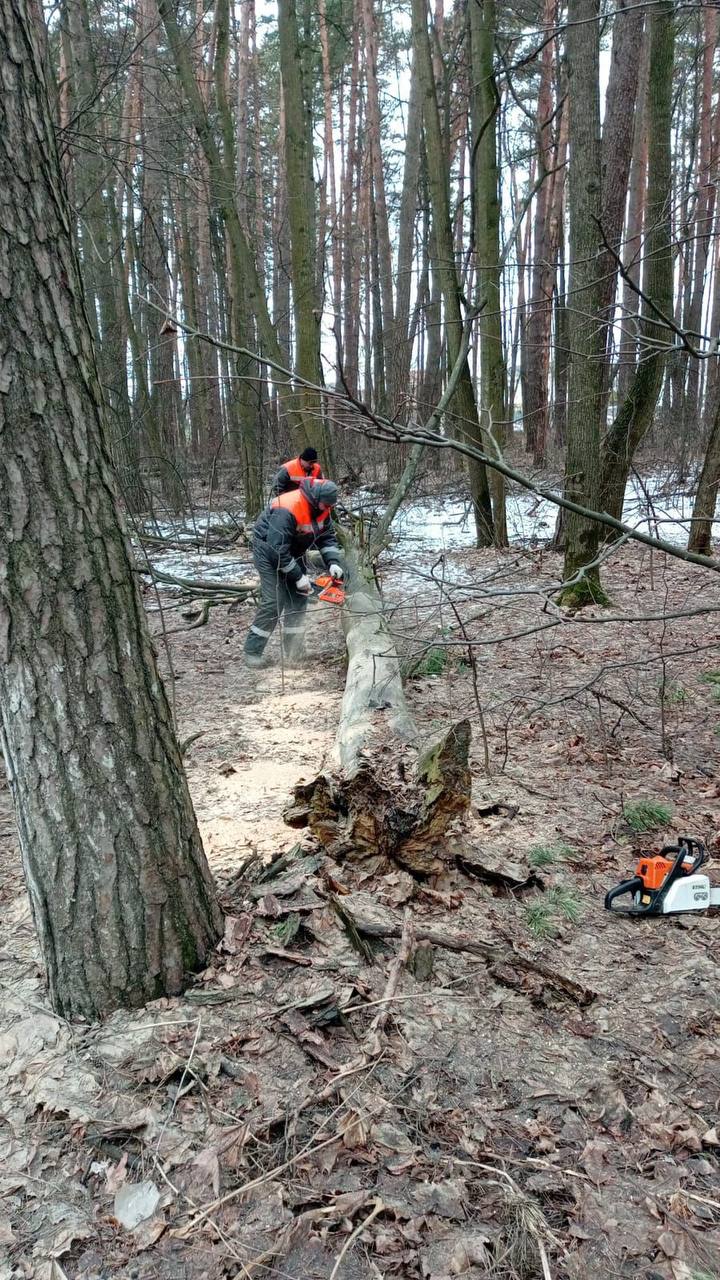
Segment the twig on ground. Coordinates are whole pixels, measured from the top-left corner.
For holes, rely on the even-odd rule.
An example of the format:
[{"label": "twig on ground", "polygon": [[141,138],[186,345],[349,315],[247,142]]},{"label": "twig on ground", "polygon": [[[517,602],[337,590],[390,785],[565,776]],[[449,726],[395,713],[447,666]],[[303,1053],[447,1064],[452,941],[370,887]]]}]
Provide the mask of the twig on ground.
[{"label": "twig on ground", "polygon": [[158,1135],[155,1151],[159,1153],[162,1140],[168,1125],[172,1118],[178,1102],[183,1092],[183,1087],[188,1074],[193,1074],[190,1069],[192,1061],[198,1041],[202,1025],[202,1015],[199,1015],[197,1024],[189,1056],[187,1062],[184,1067],[178,1088],[172,1103],[171,1109],[162,1126]]},{"label": "twig on ground", "polygon": [[243,598],[256,595],[259,584],[255,579],[248,582],[223,582],[201,579],[179,577],[156,568],[149,561],[145,567],[138,566],[135,571],[143,576],[150,576],[154,581],[180,587],[186,592],[196,594],[209,594],[214,597],[220,594]]},{"label": "twig on ground", "polygon": [[355,1229],[348,1238],[339,1254],[332,1271],[329,1276],[329,1280],[335,1280],[338,1274],[344,1258],[347,1253],[353,1244],[370,1224],[385,1208],[383,1201],[379,1197],[370,1213]]},{"label": "twig on ground", "polygon": [[407,907],[404,914],[400,946],[397,954],[391,965],[385,990],[382,999],[381,1008],[375,1016],[368,1032],[372,1035],[383,1030],[391,1011],[391,1003],[395,996],[402,971],[407,965],[411,955],[415,938],[411,908]]}]

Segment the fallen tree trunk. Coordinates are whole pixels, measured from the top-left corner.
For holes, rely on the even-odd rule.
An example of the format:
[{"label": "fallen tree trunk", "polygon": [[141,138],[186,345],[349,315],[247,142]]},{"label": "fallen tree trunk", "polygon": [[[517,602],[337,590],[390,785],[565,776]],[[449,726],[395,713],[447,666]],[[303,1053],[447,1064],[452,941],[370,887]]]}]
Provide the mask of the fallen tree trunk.
[{"label": "fallen tree trunk", "polygon": [[422,875],[437,872],[454,860],[448,839],[448,827],[466,812],[470,802],[471,778],[468,760],[470,729],[468,720],[450,726],[419,751],[420,736],[403,691],[399,659],[370,570],[349,550],[347,600],[342,616],[348,655],[347,678],[331,766],[308,784],[297,785],[293,803],[284,816],[291,825],[308,827],[335,858],[361,858],[381,854]]},{"label": "fallen tree trunk", "polygon": [[337,762],[342,769],[350,774],[357,770],[361,753],[375,741],[385,741],[389,737],[395,743],[417,745],[418,731],[404,696],[398,655],[383,614],[382,603],[376,585],[352,552],[345,551],[349,569],[347,601],[343,614],[343,623],[348,659],[347,675],[335,747]]}]

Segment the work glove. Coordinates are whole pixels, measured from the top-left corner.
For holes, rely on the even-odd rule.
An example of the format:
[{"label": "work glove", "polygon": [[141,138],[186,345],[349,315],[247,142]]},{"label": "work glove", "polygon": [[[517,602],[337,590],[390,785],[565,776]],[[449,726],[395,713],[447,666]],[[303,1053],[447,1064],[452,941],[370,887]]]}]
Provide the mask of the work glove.
[{"label": "work glove", "polygon": [[307,575],[302,575],[294,585],[297,592],[304,595],[309,595],[312,590],[311,582]]},{"label": "work glove", "polygon": [[344,570],[338,563],[332,563],[329,567],[329,573],[332,578],[338,580],[342,580],[344,577]]}]

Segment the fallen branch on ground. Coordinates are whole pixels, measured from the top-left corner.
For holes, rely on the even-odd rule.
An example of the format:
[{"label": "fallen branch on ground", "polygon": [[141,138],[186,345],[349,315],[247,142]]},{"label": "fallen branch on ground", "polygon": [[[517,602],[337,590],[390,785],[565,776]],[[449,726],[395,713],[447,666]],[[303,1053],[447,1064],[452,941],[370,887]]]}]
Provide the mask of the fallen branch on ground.
[{"label": "fallen branch on ground", "polygon": [[391,1011],[391,1003],[396,993],[402,971],[407,965],[411,956],[415,939],[415,933],[411,909],[407,907],[405,911],[402,929],[401,942],[397,955],[391,965],[385,990],[382,999],[381,1007],[370,1026],[369,1033],[371,1035],[383,1030]]},{"label": "fallen branch on ground", "polygon": [[[508,965],[539,976],[549,985],[560,989],[582,1007],[589,1005],[597,997],[594,991],[537,961],[525,956],[512,947],[501,947],[442,930],[415,925],[414,931],[416,940],[429,943],[442,949],[479,956],[490,965]],[[404,928],[399,923],[387,924],[375,919],[364,919],[350,910],[346,901],[343,905],[345,912],[352,918],[358,934],[383,939],[402,938]]]},{"label": "fallen branch on ground", "polygon": [[247,582],[236,582],[216,581],[179,577],[161,570],[151,565],[136,567],[136,572],[142,576],[151,578],[156,582],[163,583],[179,587],[190,594],[198,595],[209,594],[215,597],[221,594],[232,598],[231,602],[238,598],[256,597],[259,589],[259,584],[257,580],[251,580]]}]

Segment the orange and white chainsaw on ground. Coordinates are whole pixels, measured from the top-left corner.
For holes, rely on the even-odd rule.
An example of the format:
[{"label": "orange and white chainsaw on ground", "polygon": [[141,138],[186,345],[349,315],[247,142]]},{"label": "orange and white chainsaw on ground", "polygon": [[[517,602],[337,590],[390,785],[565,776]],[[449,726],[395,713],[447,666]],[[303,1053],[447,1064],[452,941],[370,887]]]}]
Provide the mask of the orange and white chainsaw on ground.
[{"label": "orange and white chainsaw on ground", "polygon": [[319,575],[312,585],[313,592],[318,600],[327,603],[342,606],[345,601],[345,592],[341,579],[334,578],[329,575]]},{"label": "orange and white chainsaw on ground", "polygon": [[[605,898],[605,908],[620,914],[636,916],[673,914],[704,910],[720,905],[720,887],[711,886],[708,876],[700,871],[707,858],[706,848],[700,841],[685,837],[678,839],[677,845],[664,846],[658,855],[644,856],[638,861],[634,876],[609,890]],[[613,907],[616,900],[627,895],[632,899],[630,907]]]}]

